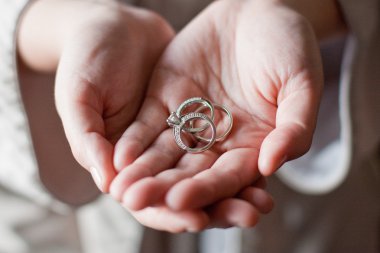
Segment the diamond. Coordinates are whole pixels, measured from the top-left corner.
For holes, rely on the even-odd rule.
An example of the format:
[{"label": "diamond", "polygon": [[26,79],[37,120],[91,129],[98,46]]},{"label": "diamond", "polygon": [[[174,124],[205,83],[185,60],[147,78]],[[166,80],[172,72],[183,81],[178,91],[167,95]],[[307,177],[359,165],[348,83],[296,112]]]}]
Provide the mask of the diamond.
[{"label": "diamond", "polygon": [[171,127],[177,126],[180,125],[181,121],[179,117],[177,116],[176,112],[172,112],[166,121],[167,121],[168,125]]}]

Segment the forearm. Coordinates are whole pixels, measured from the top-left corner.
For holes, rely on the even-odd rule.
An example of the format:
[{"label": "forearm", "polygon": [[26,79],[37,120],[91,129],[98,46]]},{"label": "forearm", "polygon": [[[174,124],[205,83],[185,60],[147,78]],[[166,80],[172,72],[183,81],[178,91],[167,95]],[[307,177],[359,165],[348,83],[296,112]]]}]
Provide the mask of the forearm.
[{"label": "forearm", "polygon": [[117,2],[111,1],[95,2],[90,0],[86,1],[64,0],[37,0],[26,10],[21,20],[17,40],[17,47],[20,58],[31,68],[41,71],[54,71],[56,68],[66,40],[73,37],[75,33],[77,33],[79,28],[83,26],[92,19],[111,19],[118,18],[113,15],[105,15],[109,8],[116,9]]}]

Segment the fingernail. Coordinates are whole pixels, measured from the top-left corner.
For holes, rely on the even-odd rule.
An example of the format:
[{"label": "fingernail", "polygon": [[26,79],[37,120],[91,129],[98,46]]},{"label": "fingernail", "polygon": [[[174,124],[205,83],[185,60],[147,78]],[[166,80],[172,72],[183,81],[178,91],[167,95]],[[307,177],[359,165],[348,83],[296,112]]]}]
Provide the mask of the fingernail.
[{"label": "fingernail", "polygon": [[102,180],[101,176],[99,172],[95,167],[91,167],[90,170],[92,176],[95,183],[100,190],[103,188],[101,188],[102,184]]}]

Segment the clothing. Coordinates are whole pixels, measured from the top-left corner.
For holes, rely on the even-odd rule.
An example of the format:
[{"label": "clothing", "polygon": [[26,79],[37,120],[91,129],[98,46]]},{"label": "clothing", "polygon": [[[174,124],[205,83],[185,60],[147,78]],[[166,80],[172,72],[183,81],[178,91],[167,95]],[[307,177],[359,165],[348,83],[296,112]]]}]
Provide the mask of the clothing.
[{"label": "clothing", "polygon": [[[346,46],[339,87],[335,84],[327,86],[323,100],[314,143],[308,155],[285,166],[279,174],[282,182],[274,178],[269,184],[278,206],[272,214],[262,220],[256,229],[245,230],[209,231],[200,236],[191,234],[173,235],[142,228],[114,201],[104,196],[93,200],[97,193],[92,186],[87,188],[90,177],[81,171],[78,177],[82,179],[70,183],[71,189],[77,190],[78,194],[67,194],[66,188],[53,183],[56,179],[44,173],[42,161],[38,161],[38,149],[35,148],[40,140],[34,137],[31,117],[26,106],[29,95],[22,93],[17,70],[15,39],[18,20],[28,1],[24,0],[0,0],[0,58],[2,62],[0,69],[0,199],[4,208],[0,208],[0,252],[189,252],[197,252],[197,241],[208,241],[200,245],[207,253],[223,251],[214,245],[223,245],[219,239],[226,236],[224,252],[338,252],[360,252],[376,252],[377,234],[380,210],[379,203],[379,171],[380,107],[377,97],[380,92],[380,52],[379,1],[371,0],[363,1],[341,0],[343,11],[352,32]],[[208,1],[174,0],[143,0],[130,2],[136,5],[149,7],[161,13],[179,29],[206,5]],[[93,201],[80,208],[74,208],[66,203],[82,204],[89,201]],[[38,81],[53,82],[52,76]],[[334,99],[339,93],[339,106]],[[350,238],[361,234],[369,236]],[[73,178],[69,174],[61,177]],[[322,137],[327,133],[331,134],[326,138]]]}]

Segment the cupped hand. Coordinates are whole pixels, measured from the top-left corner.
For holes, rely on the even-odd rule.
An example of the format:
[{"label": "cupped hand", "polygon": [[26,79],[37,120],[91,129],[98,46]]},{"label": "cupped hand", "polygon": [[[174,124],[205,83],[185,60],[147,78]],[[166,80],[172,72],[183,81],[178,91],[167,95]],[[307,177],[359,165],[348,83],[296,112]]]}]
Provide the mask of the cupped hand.
[{"label": "cupped hand", "polygon": [[160,203],[152,207],[148,207],[138,211],[129,210],[132,215],[143,225],[156,229],[174,233],[185,232],[198,232],[210,228],[220,228],[239,227],[246,228],[255,226],[259,220],[261,215],[269,213],[273,208],[273,202],[272,198],[265,189],[265,179],[263,177],[256,181],[254,185],[245,188],[232,198],[226,198],[206,207],[197,209],[178,211],[171,210],[165,203]]},{"label": "cupped hand", "polygon": [[97,6],[88,7],[88,12],[94,12],[92,16],[86,17],[79,27],[72,31],[63,44],[57,72],[55,93],[57,109],[62,120],[65,132],[74,155],[78,162],[85,168],[90,170],[100,190],[107,192],[111,181],[116,174],[113,164],[113,157],[114,145],[124,131],[134,119],[141,105],[146,88],[154,66],[166,46],[174,34],[170,26],[159,16],[147,11],[129,7],[119,4],[107,6]]},{"label": "cupped hand", "polygon": [[[107,193],[109,183],[115,175],[114,167],[112,163],[113,145],[134,118],[145,91],[146,85],[157,59],[173,35],[171,28],[158,16],[149,12],[124,6],[112,1],[94,3],[90,1],[40,1],[35,3],[24,19],[19,43],[23,59],[38,70],[49,71],[54,70],[59,62],[56,83],[56,102],[72,151],[80,164],[91,171],[100,189]],[[207,227],[252,226],[257,222],[259,214],[269,212],[273,204],[269,194],[260,188],[260,180],[253,186],[247,187],[232,198],[226,198],[204,208],[176,212],[167,207],[164,203],[138,211],[131,212],[142,224],[155,228],[174,232],[199,230]],[[51,27],[44,31],[38,30],[39,37],[35,35],[35,27],[46,27]]]},{"label": "cupped hand", "polygon": [[[234,196],[242,189],[256,180],[261,174],[269,175],[275,172],[285,161],[296,158],[306,152],[310,145],[315,124],[323,83],[322,70],[318,45],[313,29],[305,18],[287,7],[262,1],[216,1],[187,26],[168,46],[155,69],[145,100],[135,122],[130,125],[116,145],[114,160],[116,169],[121,171],[111,184],[111,194],[133,210],[138,210],[164,202],[170,210],[189,210],[201,208],[222,199]],[[234,127],[227,139],[214,145],[211,149],[199,154],[186,153],[177,146],[174,140],[172,130],[166,125],[166,118],[184,101],[191,97],[204,97],[216,103],[225,105],[231,112],[234,118]]]}]

